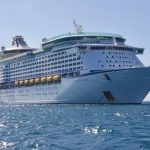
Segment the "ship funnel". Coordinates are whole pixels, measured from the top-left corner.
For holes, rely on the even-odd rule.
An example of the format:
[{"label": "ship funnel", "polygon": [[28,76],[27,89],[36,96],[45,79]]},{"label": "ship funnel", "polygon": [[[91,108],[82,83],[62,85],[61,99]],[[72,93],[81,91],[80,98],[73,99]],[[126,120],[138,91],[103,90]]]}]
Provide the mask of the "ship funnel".
[{"label": "ship funnel", "polygon": [[28,46],[24,40],[25,39],[21,36],[16,36],[13,38],[12,45],[14,47],[22,47],[27,48]]}]

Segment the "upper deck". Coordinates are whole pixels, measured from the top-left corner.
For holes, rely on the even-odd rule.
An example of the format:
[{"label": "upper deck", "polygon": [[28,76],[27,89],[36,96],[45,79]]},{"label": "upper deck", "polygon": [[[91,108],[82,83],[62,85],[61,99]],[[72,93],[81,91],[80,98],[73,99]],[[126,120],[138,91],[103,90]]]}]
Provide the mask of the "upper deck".
[{"label": "upper deck", "polygon": [[45,38],[41,41],[43,42],[42,45],[43,49],[47,49],[52,46],[67,44],[71,44],[88,43],[93,43],[106,44],[123,45],[124,45],[124,44],[126,40],[121,36],[116,34],[104,33],[86,33],[82,32],[84,33],[70,33],[61,35],[48,39]]},{"label": "upper deck", "polygon": [[42,47],[41,49],[37,49],[29,47],[28,46],[24,40],[22,36],[17,36],[13,38],[12,46],[14,47],[7,49],[3,48],[2,50],[2,54],[0,56],[0,62],[2,61],[6,61],[12,59],[22,56],[23,56],[29,53],[35,54],[40,52],[44,52],[46,50],[54,51],[58,50],[67,49],[65,48],[75,47],[79,50],[89,50],[87,49],[96,50],[116,50],[131,51],[135,53],[133,54],[142,54],[144,50],[143,48],[139,48],[126,45],[125,44],[126,39],[122,37],[123,36],[117,34],[103,33],[92,33],[94,32],[88,33],[83,32],[81,33],[72,33],[64,34],[48,39],[44,38],[42,41]]}]

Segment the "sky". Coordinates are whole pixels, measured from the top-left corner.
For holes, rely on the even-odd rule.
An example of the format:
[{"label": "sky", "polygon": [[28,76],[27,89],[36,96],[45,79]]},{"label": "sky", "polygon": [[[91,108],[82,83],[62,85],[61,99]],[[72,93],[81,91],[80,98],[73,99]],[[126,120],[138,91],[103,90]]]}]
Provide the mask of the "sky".
[{"label": "sky", "polygon": [[121,35],[127,39],[126,44],[133,46],[145,48],[144,55],[137,55],[146,66],[150,66],[150,0],[0,0],[0,46],[11,47],[12,37],[18,35],[22,35],[26,41],[29,46],[39,48],[41,43],[42,38],[50,38],[57,35],[72,32],[74,32],[73,23],[74,18],[77,23],[82,25],[84,32],[96,32],[113,33]]}]

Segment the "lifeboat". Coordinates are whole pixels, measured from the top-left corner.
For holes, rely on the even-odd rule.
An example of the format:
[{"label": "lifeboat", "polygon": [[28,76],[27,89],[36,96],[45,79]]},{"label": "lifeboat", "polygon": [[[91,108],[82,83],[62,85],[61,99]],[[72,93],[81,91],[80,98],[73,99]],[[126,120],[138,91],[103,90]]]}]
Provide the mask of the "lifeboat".
[{"label": "lifeboat", "polygon": [[19,85],[19,81],[15,81],[15,85]]},{"label": "lifeboat", "polygon": [[30,79],[30,84],[33,84],[35,80],[34,79]]},{"label": "lifeboat", "polygon": [[53,76],[47,76],[47,81],[49,82],[53,81]]},{"label": "lifeboat", "polygon": [[60,75],[54,75],[53,78],[54,81],[60,81],[61,79]]},{"label": "lifeboat", "polygon": [[24,83],[23,79],[22,81],[21,79],[19,82],[20,85],[23,85]]},{"label": "lifeboat", "polygon": [[46,82],[47,78],[48,77],[42,77],[41,80],[42,83]]},{"label": "lifeboat", "polygon": [[25,80],[24,83],[27,84],[29,83],[29,80]]},{"label": "lifeboat", "polygon": [[36,78],[35,81],[35,83],[40,83],[40,78]]}]

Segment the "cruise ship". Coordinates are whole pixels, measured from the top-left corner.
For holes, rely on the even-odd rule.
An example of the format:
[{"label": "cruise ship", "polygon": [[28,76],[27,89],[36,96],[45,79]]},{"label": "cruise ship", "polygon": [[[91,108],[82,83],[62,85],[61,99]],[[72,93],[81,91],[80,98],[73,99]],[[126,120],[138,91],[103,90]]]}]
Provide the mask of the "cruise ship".
[{"label": "cruise ship", "polygon": [[150,68],[143,65],[136,55],[143,54],[144,49],[132,46],[129,46],[125,44],[126,39],[120,35],[104,33],[87,33],[82,31],[80,26],[75,24],[77,32],[60,35],[49,39],[43,37],[41,47],[38,49],[29,47],[22,36],[14,36],[12,44],[12,48],[1,47],[2,51],[0,57],[0,103],[20,104],[29,103],[41,104],[45,103],[78,104],[99,104],[103,103],[118,104],[133,103],[137,104],[142,103],[144,98],[150,90]]}]

